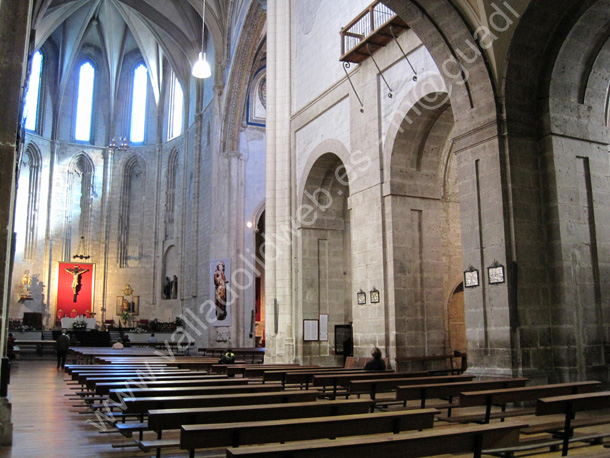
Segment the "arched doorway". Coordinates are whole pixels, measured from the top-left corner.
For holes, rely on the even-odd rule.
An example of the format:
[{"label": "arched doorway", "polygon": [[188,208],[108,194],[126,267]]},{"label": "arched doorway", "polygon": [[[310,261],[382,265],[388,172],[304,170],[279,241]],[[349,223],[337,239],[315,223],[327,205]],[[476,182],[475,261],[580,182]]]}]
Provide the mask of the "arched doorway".
[{"label": "arched doorway", "polygon": [[265,330],[266,324],[265,303],[265,271],[264,267],[265,263],[265,211],[263,210],[259,216],[255,226],[255,257],[257,268],[255,271],[255,294],[254,317],[254,330],[255,346],[260,347],[265,347]]}]

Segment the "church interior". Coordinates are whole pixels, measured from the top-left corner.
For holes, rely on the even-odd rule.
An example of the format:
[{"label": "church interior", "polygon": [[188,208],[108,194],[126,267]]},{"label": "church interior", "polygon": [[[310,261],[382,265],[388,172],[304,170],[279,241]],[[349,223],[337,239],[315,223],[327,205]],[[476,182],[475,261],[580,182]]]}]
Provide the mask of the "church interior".
[{"label": "church interior", "polygon": [[[204,356],[197,349],[247,349],[264,353],[264,364],[347,369],[346,358],[367,359],[377,347],[390,369],[402,372],[440,367],[460,356],[465,374],[480,381],[526,378],[532,386],[599,381],[599,393],[610,386],[610,0],[44,0],[1,0],[0,5],[0,93],[6,109],[0,117],[0,255],[1,331],[0,444],[13,444],[19,409],[11,398],[10,374],[24,381],[28,364],[38,371],[40,363],[26,358],[28,343],[40,353],[67,327],[75,347],[109,347],[127,334],[133,345],[154,342],[167,349],[184,344],[192,356]],[[128,452],[93,452],[97,456],[133,456]],[[15,344],[25,353],[13,362]],[[27,456],[8,452],[0,446],[0,456]]]}]

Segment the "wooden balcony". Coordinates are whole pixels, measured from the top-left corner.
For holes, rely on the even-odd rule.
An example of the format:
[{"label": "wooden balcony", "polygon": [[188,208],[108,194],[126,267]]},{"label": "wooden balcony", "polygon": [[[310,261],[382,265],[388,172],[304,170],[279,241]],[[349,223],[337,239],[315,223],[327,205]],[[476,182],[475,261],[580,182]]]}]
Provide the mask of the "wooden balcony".
[{"label": "wooden balcony", "polygon": [[363,11],[359,15],[340,31],[342,43],[342,55],[339,61],[356,63],[360,63],[371,55],[380,48],[384,46],[391,41],[401,32],[408,29],[408,25],[393,11],[378,0],[376,0]]}]

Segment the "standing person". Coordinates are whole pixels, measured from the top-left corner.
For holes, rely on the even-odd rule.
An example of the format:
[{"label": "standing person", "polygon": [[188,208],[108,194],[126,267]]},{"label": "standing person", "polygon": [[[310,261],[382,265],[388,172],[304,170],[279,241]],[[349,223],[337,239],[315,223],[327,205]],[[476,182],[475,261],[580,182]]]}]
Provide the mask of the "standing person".
[{"label": "standing person", "polygon": [[64,328],[62,328],[61,333],[56,340],[57,364],[57,369],[64,368],[66,359],[70,344],[70,338],[67,334],[67,330]]},{"label": "standing person", "polygon": [[171,299],[172,282],[168,276],[165,277],[165,282],[163,290],[164,299]]},{"label": "standing person", "polygon": [[178,277],[175,275],[174,274],[171,284],[171,297],[172,299],[176,299],[177,298],[178,290]]},{"label": "standing person", "polygon": [[375,346],[371,353],[373,359],[367,362],[365,366],[364,365],[364,370],[379,371],[385,370],[386,366],[385,362],[382,358],[381,350]]}]

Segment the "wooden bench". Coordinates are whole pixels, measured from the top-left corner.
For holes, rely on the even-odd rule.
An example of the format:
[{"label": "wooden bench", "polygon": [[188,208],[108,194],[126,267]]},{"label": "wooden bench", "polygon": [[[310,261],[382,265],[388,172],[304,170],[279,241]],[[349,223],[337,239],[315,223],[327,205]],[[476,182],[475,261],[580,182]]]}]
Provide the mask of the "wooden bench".
[{"label": "wooden bench", "polygon": [[446,383],[470,381],[475,377],[470,375],[451,375],[447,376],[412,377],[404,378],[385,378],[387,377],[361,380],[350,380],[348,384],[348,395],[356,394],[359,395],[366,394],[370,395],[371,399],[375,401],[377,393],[394,391],[399,386]]},{"label": "wooden bench", "polygon": [[194,379],[176,379],[158,380],[153,382],[131,381],[97,383],[94,389],[96,395],[108,395],[111,389],[118,389],[132,387],[141,388],[139,387],[145,386],[149,388],[156,387],[177,387],[200,386],[218,386],[241,385],[246,385],[251,381],[248,379],[214,379],[210,380],[193,378]]},{"label": "wooden bench", "polygon": [[174,387],[158,387],[125,389],[127,388],[110,390],[109,399],[119,403],[121,399],[129,397],[176,396],[180,396],[224,394],[247,393],[274,392],[282,391],[283,387],[279,384],[245,384],[241,385],[217,386]]},{"label": "wooden bench", "polygon": [[[145,430],[157,431],[157,440],[143,442],[140,434],[140,447],[145,451],[156,448],[158,457],[161,448],[176,447],[180,444],[179,439],[162,440],[162,431],[178,429],[183,425],[215,423],[227,423],[286,419],[312,417],[322,417],[368,413],[372,406],[372,402],[367,400],[345,400],[333,401],[321,400],[321,401],[274,404],[231,406],[204,408],[161,409],[149,411],[147,424],[143,424]],[[131,431],[137,431],[142,427],[142,423],[132,423]],[[131,430],[126,426],[118,424],[119,429],[123,432]]]},{"label": "wooden bench", "polygon": [[[574,429],[578,427],[584,427],[593,426],[610,423],[610,416],[599,416],[581,421],[575,419],[576,413],[580,412],[605,409],[610,409],[610,392],[604,392],[577,394],[544,398],[538,399],[536,406],[536,415],[541,416],[559,414],[564,415],[563,425],[555,423],[548,423],[545,425],[537,425],[532,427],[529,431],[525,428],[524,433],[532,433],[541,431],[554,433],[556,435],[560,435],[563,441],[562,450],[562,456],[567,456],[570,441],[574,436]],[[600,438],[609,434],[594,436]],[[582,440],[585,439],[581,437],[576,440]],[[590,436],[586,439],[591,439],[594,437]]]},{"label": "wooden bench", "polygon": [[402,435],[341,439],[331,441],[323,440],[294,442],[289,444],[255,446],[239,448],[228,448],[226,454],[227,458],[235,457],[248,458],[335,458],[339,457],[362,458],[369,458],[373,456],[382,456],[386,458],[412,458],[445,454],[456,454],[473,453],[473,458],[480,458],[484,449],[515,445],[519,443],[519,430],[525,425],[521,423],[504,423],[495,425],[480,425],[430,430]]},{"label": "wooden bench", "polygon": [[[317,387],[321,387],[324,394],[325,394],[331,399],[335,399],[338,393],[338,387],[346,388],[351,380],[362,380],[378,378],[381,376],[385,378],[406,378],[427,376],[428,372],[406,372],[402,373],[383,371],[363,371],[358,373],[351,373],[345,374],[339,373],[316,375],[313,378],[312,386]],[[328,390],[332,390],[330,395]]]},{"label": "wooden bench", "polygon": [[[432,373],[444,374],[448,375],[451,374],[458,375],[464,373],[467,369],[467,358],[466,353],[455,350],[452,354],[419,356],[401,357],[396,358],[397,369],[402,370],[427,370]],[[434,369],[430,366],[435,363],[441,363],[445,367],[438,369]]]},{"label": "wooden bench", "polygon": [[199,373],[192,373],[187,370],[153,370],[149,371],[145,370],[137,370],[139,371],[111,372],[80,372],[71,376],[80,384],[85,386],[87,381],[93,379],[122,379],[145,378],[171,376],[200,377],[204,376],[210,378],[210,376]]},{"label": "wooden bench", "polygon": [[[488,423],[492,417],[503,418],[510,415],[517,416],[529,413],[534,413],[532,409],[525,410],[521,409],[511,413],[506,413],[506,405],[509,403],[518,403],[530,401],[534,401],[540,398],[552,396],[594,392],[601,383],[597,381],[585,381],[583,382],[578,382],[544,385],[528,387],[466,392],[460,394],[460,407],[464,407],[485,406],[485,414],[467,415],[449,418],[439,417],[450,421],[469,422],[479,422]],[[501,406],[501,412],[497,415],[493,415],[491,411],[493,406]]]},{"label": "wooden bench", "polygon": [[307,418],[216,424],[194,425],[183,425],[181,429],[180,442],[180,448],[189,450],[189,457],[194,458],[196,449],[201,448],[250,445],[326,438],[331,439],[348,436],[358,436],[372,434],[392,433],[397,434],[403,431],[428,429],[433,427],[435,413],[439,412],[434,409],[425,409],[418,411],[404,411]]},{"label": "wooden bench", "polygon": [[146,414],[149,410],[169,408],[198,407],[263,404],[297,402],[311,402],[317,400],[317,393],[314,391],[296,391],[286,392],[280,392],[258,393],[255,397],[248,393],[238,394],[199,396],[171,396],[128,398],[124,398],[124,412],[128,414]]},{"label": "wooden bench", "polygon": [[451,409],[460,405],[453,402],[453,398],[457,397],[463,392],[504,389],[507,388],[524,387],[529,379],[521,377],[516,378],[492,380],[459,382],[451,383],[429,384],[406,386],[398,386],[396,393],[396,401],[403,401],[403,406],[406,406],[408,401],[420,400],[420,408],[425,408],[427,400],[432,399],[447,399],[447,404],[436,406],[433,407],[438,408],[449,408],[447,416],[451,416]]},{"label": "wooden bench", "polygon": [[[154,409],[149,411],[147,422],[116,423],[117,430],[129,438],[133,432],[150,431],[157,431],[157,439],[161,439],[163,431],[178,429],[183,425],[188,424],[221,423],[267,420],[290,418],[313,417],[365,413],[370,411],[372,404],[369,400],[343,400],[334,402],[322,400],[322,401],[253,405],[168,409]],[[179,446],[179,440],[174,443],[161,444],[161,446]],[[159,447],[156,443],[148,446],[153,449]],[[140,433],[140,442],[143,437]]]}]

